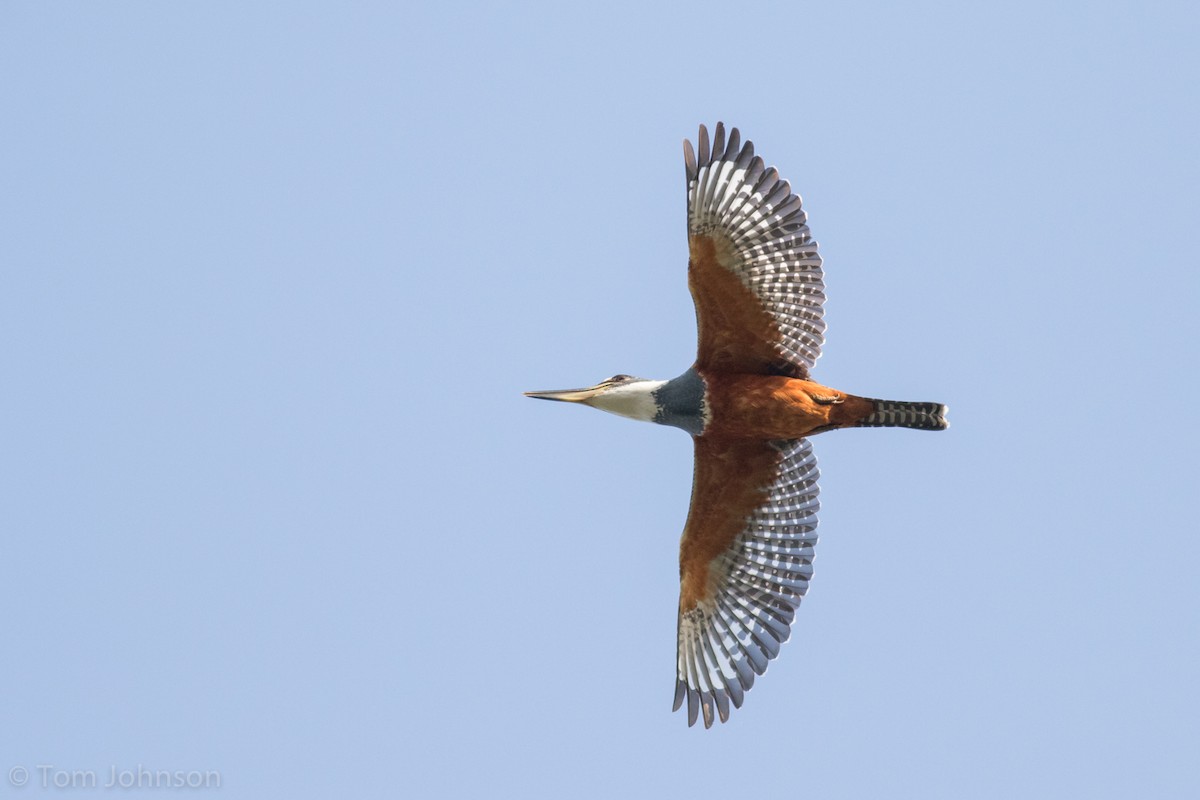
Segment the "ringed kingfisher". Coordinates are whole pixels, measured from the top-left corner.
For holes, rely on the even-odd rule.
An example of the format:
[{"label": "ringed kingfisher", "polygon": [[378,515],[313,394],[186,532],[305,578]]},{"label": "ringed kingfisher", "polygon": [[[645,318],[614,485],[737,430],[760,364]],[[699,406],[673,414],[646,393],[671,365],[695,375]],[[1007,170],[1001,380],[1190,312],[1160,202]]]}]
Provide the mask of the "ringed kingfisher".
[{"label": "ringed kingfisher", "polygon": [[698,355],[694,365],[674,380],[649,380],[621,374],[584,389],[528,392],[529,397],[582,404],[627,417],[681,428],[693,436],[695,461],[690,508],[681,538],[675,711],[686,701],[689,727],[702,715],[707,729],[717,716],[724,723],[788,638],[794,614],[808,588],[817,538],[818,472],[809,437],[825,431],[851,427],[901,427],[925,430],[947,429],[946,406],[937,403],[890,401],[857,396],[813,382],[810,375],[824,342],[822,260],[809,229],[800,196],[754,152],[753,144],[718,122],[712,140],[702,124],[696,148],[684,140],[688,204],[689,284],[697,315]]}]

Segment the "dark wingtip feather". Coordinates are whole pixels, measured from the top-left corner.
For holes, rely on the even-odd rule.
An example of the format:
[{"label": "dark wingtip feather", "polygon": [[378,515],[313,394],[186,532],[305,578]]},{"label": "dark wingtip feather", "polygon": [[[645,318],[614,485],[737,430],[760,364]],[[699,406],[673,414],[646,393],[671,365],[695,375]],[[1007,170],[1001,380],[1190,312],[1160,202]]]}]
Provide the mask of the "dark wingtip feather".
[{"label": "dark wingtip feather", "polygon": [[725,691],[719,690],[715,690],[714,695],[717,706],[717,711],[720,721],[723,723],[727,722],[730,714],[729,697]]},{"label": "dark wingtip feather", "polygon": [[752,141],[746,140],[738,157],[738,166],[741,168],[748,168],[754,161],[756,157],[754,151],[754,146]]},{"label": "dark wingtip feather", "polygon": [[715,129],[715,133],[712,145],[712,158],[714,162],[723,159],[725,150],[725,129],[723,123],[718,122]]},{"label": "dark wingtip feather", "polygon": [[698,166],[702,168],[706,167],[710,162],[710,144],[708,131],[706,127],[702,124],[699,129],[698,142]]},{"label": "dark wingtip feather", "polygon": [[698,177],[698,168],[696,155],[690,140],[684,139],[683,144],[684,150],[686,178],[689,183]]},{"label": "dark wingtip feather", "polygon": [[728,143],[723,160],[735,160],[739,155],[741,150],[740,135],[739,130],[735,127],[730,130]]}]

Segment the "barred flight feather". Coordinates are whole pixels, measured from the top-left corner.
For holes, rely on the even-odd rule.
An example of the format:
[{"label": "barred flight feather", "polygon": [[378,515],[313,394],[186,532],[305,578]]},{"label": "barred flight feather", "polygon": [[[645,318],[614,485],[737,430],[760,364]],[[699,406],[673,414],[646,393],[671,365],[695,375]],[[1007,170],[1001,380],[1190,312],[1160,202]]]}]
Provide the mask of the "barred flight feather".
[{"label": "barred flight feather", "polygon": [[926,430],[944,430],[950,426],[946,418],[947,408],[944,404],[921,402],[874,400],[874,412],[855,424],[860,427],[905,427]]},{"label": "barred flight feather", "polygon": [[674,710],[687,701],[689,726],[702,717],[706,728],[716,720],[727,721],[730,707],[739,708],[756,675],[762,675],[790,634],[790,626],[811,577],[819,506],[817,481],[819,474],[810,443],[805,439],[771,443],[781,456],[772,481],[765,488],[765,500],[746,518],[741,532],[711,566],[720,582],[711,598],[681,612],[679,620],[677,677]]},{"label": "barred flight feather", "polygon": [[749,140],[743,144],[737,128],[731,130],[727,141],[724,125],[718,122],[710,148],[708,129],[700,126],[697,153],[686,139],[684,144],[688,194],[688,236],[706,236],[729,244],[720,251],[730,255],[723,263],[757,297],[776,325],[779,334],[771,344],[781,361],[791,366],[795,377],[806,377],[819,357],[824,340],[822,261],[810,232],[800,198],[773,167],[765,167]]}]

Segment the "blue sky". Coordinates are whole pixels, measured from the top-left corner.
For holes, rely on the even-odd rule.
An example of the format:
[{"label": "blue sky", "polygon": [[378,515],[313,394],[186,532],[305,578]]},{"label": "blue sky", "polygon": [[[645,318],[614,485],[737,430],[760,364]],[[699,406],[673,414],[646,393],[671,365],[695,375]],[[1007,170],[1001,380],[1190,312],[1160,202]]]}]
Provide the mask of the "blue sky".
[{"label": "blue sky", "polygon": [[[0,5],[0,516],[1,520],[0,791],[32,797],[58,794],[41,776],[144,768],[221,773],[221,797],[437,796],[612,797],[761,794],[831,798],[1193,797],[1200,783],[1200,598],[1196,520],[1197,256],[1200,13],[1189,3],[399,4],[10,2]],[[681,432],[521,397],[524,390],[586,385],[616,372],[672,378],[694,359],[694,317],[685,277],[683,138],[720,119],[741,129],[803,196],[827,266],[829,340],[815,377],[851,393],[950,403],[951,431],[853,430],[817,437],[824,506],[814,581],[784,651],[726,726],[689,731],[672,702],[678,537],[690,495],[691,445]]]}]

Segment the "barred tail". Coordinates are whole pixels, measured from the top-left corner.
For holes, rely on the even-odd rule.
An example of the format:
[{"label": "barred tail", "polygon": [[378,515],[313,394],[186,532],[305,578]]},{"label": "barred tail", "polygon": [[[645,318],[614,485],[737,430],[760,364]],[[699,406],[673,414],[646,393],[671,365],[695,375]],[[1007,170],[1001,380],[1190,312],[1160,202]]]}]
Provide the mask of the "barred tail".
[{"label": "barred tail", "polygon": [[925,430],[944,430],[950,426],[945,416],[949,407],[938,403],[874,400],[874,411],[854,424],[861,427],[902,427]]}]

